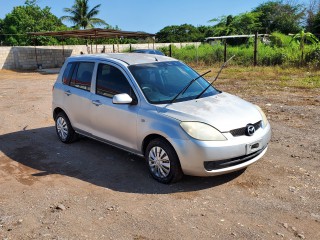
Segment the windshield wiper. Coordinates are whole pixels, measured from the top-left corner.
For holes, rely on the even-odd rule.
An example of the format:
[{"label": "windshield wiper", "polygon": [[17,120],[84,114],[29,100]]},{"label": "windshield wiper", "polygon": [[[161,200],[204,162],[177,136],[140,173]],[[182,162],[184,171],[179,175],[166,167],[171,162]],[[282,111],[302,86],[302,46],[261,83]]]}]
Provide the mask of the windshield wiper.
[{"label": "windshield wiper", "polygon": [[211,86],[212,86],[213,82],[215,82],[219,76],[221,72],[223,69],[227,64],[235,55],[234,55],[230,58],[223,64],[214,80],[198,95],[195,99],[196,99],[200,98],[207,89]]},{"label": "windshield wiper", "polygon": [[174,102],[178,97],[179,96],[184,93],[185,93],[186,90],[190,87],[192,83],[196,81],[198,79],[202,77],[212,71],[210,70],[206,72],[193,79],[179,92],[170,102],[170,103],[174,103]]}]

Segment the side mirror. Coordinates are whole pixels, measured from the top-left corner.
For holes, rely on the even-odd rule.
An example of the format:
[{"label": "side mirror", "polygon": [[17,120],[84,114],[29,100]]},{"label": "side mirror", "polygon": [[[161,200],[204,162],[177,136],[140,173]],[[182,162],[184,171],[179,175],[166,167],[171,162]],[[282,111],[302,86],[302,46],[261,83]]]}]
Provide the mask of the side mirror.
[{"label": "side mirror", "polygon": [[120,94],[118,94],[113,96],[113,104],[131,104],[133,100],[132,99],[128,94],[124,93]]}]

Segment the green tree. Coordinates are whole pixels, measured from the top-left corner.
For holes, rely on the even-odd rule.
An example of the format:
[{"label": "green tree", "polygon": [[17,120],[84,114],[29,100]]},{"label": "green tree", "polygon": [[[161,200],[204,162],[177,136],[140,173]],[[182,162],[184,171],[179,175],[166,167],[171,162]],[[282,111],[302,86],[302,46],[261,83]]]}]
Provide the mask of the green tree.
[{"label": "green tree", "polygon": [[174,25],[168,26],[162,29],[157,33],[156,34],[156,38],[157,38],[159,42],[187,42],[202,41],[204,38],[204,34],[200,32],[198,28],[192,25],[188,24],[183,24],[181,25]]},{"label": "green tree", "polygon": [[[32,38],[25,33],[29,32],[52,31],[63,29],[66,28],[57,17],[50,12],[50,8],[46,7],[42,9],[37,5],[35,0],[31,1],[26,1],[25,4],[26,5],[14,7],[11,13],[7,14],[0,25],[1,25],[3,35],[2,40],[4,45],[17,45],[22,46],[29,45],[33,45],[34,43]],[[41,45],[49,45],[56,44],[59,42],[55,38],[49,37],[36,37],[36,44]]]},{"label": "green tree", "polygon": [[314,44],[318,43],[319,41],[313,34],[309,32],[304,32],[306,31],[302,30],[300,32],[294,35],[292,40],[298,42],[300,47],[301,53],[301,63],[303,63],[304,59],[304,47],[306,43],[308,41]]},{"label": "green tree", "polygon": [[94,6],[90,11],[89,7],[88,0],[75,0],[74,5],[70,8],[64,8],[65,13],[70,13],[70,15],[68,16],[63,16],[59,19],[69,21],[75,24],[74,28],[87,29],[92,28],[96,25],[107,26],[109,25],[103,20],[95,17],[97,15],[98,15],[101,4]]},{"label": "green tree", "polygon": [[3,21],[4,20],[0,19],[0,47],[2,45],[4,40],[3,29]]},{"label": "green tree", "polygon": [[239,35],[242,34],[252,34],[259,30],[261,26],[261,24],[259,21],[260,13],[256,12],[252,13],[253,12],[246,12],[248,13],[244,13],[234,16],[231,15],[227,16],[223,16],[217,19],[213,19],[208,22],[217,22],[219,23],[214,26],[214,35],[217,36]]},{"label": "green tree", "polygon": [[320,0],[310,0],[310,1],[307,12],[306,23],[306,30],[315,34],[320,34]]},{"label": "green tree", "polygon": [[212,37],[214,34],[214,27],[212,26],[198,26],[197,28],[199,32],[200,33],[202,38],[201,40],[203,40],[203,38]]},{"label": "green tree", "polygon": [[209,20],[209,22],[218,22],[217,24],[213,26],[213,35],[211,36],[226,36],[234,34],[235,30],[231,24],[234,18],[232,15],[227,15],[229,16],[222,16],[222,17]]},{"label": "green tree", "polygon": [[278,31],[279,32],[286,34],[292,33],[300,31],[301,27],[301,23],[305,15],[305,8],[300,4],[293,4],[285,3],[282,1],[270,1],[262,3],[252,11],[255,12],[260,13],[259,20],[261,24],[261,30],[267,33]]},{"label": "green tree", "polygon": [[37,4],[37,0],[26,0],[25,3],[25,5],[30,6],[36,6]]},{"label": "green tree", "polygon": [[315,16],[314,21],[314,25],[313,30],[312,28],[313,33],[320,35],[320,9],[319,11]]},{"label": "green tree", "polygon": [[314,26],[315,15],[317,14],[317,8],[320,10],[320,0],[319,1],[319,7],[317,7],[317,2],[317,0],[310,0],[306,15],[306,31],[308,31],[313,32]]}]

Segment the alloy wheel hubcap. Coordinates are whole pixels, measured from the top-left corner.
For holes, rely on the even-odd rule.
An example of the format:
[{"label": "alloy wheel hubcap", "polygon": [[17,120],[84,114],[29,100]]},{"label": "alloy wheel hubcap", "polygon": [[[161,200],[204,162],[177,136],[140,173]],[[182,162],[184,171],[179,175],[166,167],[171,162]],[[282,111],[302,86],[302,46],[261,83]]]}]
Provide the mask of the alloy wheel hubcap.
[{"label": "alloy wheel hubcap", "polygon": [[59,136],[62,140],[66,140],[66,139],[68,135],[68,127],[66,121],[65,122],[64,118],[60,117],[57,120],[56,127],[57,125],[57,131]]},{"label": "alloy wheel hubcap", "polygon": [[160,147],[156,146],[151,149],[149,153],[149,166],[151,170],[154,175],[160,178],[164,178],[168,176],[170,172],[170,161],[168,156],[166,152]]}]

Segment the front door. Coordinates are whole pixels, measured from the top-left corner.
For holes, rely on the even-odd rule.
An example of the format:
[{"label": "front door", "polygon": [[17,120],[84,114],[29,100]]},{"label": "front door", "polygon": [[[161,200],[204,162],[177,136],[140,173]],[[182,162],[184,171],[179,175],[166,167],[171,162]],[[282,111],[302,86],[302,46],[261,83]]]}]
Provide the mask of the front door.
[{"label": "front door", "polygon": [[91,120],[93,128],[92,133],[93,135],[121,146],[133,150],[137,150],[137,119],[138,105],[128,104],[113,104],[112,99],[115,94],[124,93],[128,93],[136,102],[136,97],[124,73],[117,67],[115,65],[100,63],[97,69],[95,89],[95,94],[92,95],[91,114]]}]

